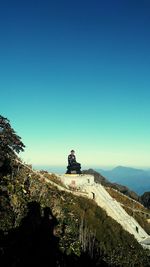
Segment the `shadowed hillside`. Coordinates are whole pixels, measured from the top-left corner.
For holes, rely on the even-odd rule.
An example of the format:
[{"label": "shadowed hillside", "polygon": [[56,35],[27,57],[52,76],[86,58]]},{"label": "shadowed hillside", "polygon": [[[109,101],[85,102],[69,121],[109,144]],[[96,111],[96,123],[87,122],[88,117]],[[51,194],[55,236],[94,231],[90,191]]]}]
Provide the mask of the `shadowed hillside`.
[{"label": "shadowed hillside", "polygon": [[[3,262],[3,266],[27,266],[27,262],[32,266],[47,266],[47,262],[53,266],[112,266],[140,266],[149,266],[149,261],[148,254],[136,241],[132,235],[122,229],[120,225],[107,215],[105,211],[96,205],[94,201],[82,197],[78,197],[67,192],[59,191],[56,187],[46,183],[44,177],[31,171],[31,170],[19,164],[13,175],[8,175],[3,177],[0,184],[1,202],[0,224],[1,234],[1,240],[0,249]],[[53,174],[52,181],[56,179]],[[32,259],[30,261],[27,255]]]}]

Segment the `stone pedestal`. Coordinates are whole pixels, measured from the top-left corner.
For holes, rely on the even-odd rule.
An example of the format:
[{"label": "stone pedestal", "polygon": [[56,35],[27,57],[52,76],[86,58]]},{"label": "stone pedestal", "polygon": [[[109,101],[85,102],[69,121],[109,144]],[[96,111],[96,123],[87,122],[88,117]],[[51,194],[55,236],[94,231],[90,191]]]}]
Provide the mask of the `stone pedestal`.
[{"label": "stone pedestal", "polygon": [[76,162],[77,163],[71,164],[73,165],[68,165],[67,168],[66,174],[81,174],[82,173],[81,170],[81,164]]},{"label": "stone pedestal", "polygon": [[86,185],[93,185],[94,183],[94,177],[93,175],[79,174],[63,174],[65,175],[60,175],[59,177],[62,182],[63,182],[66,187],[72,189],[76,190],[81,189]]}]

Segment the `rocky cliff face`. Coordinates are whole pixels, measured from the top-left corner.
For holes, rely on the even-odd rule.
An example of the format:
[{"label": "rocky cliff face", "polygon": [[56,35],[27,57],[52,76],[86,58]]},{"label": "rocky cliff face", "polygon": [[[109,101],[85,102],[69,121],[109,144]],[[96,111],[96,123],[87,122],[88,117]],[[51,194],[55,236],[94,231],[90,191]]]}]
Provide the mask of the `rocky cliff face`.
[{"label": "rocky cliff face", "polygon": [[141,197],[141,201],[143,205],[149,209],[150,209],[150,192],[145,192]]},{"label": "rocky cliff face", "polygon": [[25,166],[18,165],[11,174],[1,177],[0,186],[0,243],[0,253],[2,266],[16,267],[31,266],[86,266],[149,266],[150,260],[147,251],[143,249],[136,241],[133,236],[123,230],[119,224],[107,215],[105,211],[96,205],[94,201],[65,192],[59,190],[53,185],[46,183],[45,176],[57,183],[55,175],[49,175],[43,172],[43,176],[34,172]]}]

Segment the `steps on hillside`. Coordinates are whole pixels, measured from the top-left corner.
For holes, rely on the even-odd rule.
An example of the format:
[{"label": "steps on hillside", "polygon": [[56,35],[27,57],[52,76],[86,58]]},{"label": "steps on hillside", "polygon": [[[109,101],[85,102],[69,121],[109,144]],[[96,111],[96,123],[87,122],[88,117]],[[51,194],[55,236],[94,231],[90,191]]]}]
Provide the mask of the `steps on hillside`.
[{"label": "steps on hillside", "polygon": [[133,234],[137,241],[144,247],[150,249],[150,237],[145,231],[134,218],[127,213],[117,201],[113,199],[101,184],[94,184],[94,185],[86,187],[87,192],[91,192],[95,194],[95,200],[97,204],[101,207],[106,210],[107,214],[115,220],[120,224],[121,224],[124,229],[130,233]]},{"label": "steps on hillside", "polygon": [[106,210],[107,214],[115,220],[127,231],[132,234],[141,245],[145,248],[146,248],[150,249],[150,237],[134,218],[128,214],[116,200],[112,198],[105,188],[100,184],[94,182],[94,176],[92,175],[87,175],[83,174],[81,175],[77,174],[73,174],[69,175],[65,174],[66,175],[59,175],[59,179],[70,189],[77,190],[88,193],[88,197],[94,199],[97,204],[105,210]]}]

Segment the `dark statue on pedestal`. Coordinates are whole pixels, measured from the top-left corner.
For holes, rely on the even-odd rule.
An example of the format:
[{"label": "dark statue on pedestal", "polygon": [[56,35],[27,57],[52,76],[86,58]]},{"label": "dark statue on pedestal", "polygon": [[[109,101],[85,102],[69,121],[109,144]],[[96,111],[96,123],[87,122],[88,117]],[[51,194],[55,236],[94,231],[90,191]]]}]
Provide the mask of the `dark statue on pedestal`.
[{"label": "dark statue on pedestal", "polygon": [[68,163],[67,170],[66,174],[81,174],[81,164],[76,161],[75,152],[74,150],[71,150],[71,153],[68,157]]}]

